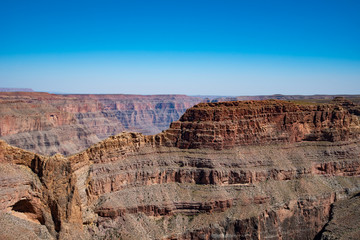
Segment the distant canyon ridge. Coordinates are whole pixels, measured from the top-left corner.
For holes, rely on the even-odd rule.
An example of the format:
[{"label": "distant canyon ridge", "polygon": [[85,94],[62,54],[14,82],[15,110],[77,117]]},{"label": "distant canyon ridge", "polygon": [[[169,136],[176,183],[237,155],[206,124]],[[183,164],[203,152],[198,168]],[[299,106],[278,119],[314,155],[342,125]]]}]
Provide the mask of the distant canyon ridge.
[{"label": "distant canyon ridge", "polygon": [[126,131],[134,131],[149,135],[158,133],[169,127],[170,123],[179,119],[186,110],[202,100],[201,98],[182,95],[151,95],[147,96],[135,95],[60,95],[36,92],[1,92],[0,97],[0,138],[12,145],[41,154],[50,155],[57,153],[65,155],[70,155],[80,151],[110,136]]},{"label": "distant canyon ridge", "polygon": [[[24,92],[12,92],[18,90],[1,88],[0,97],[0,138],[14,146],[44,155],[52,155],[59,153],[67,156],[77,153],[98,142],[110,136],[118,134],[124,131],[138,132],[147,135],[156,134],[168,128],[171,123],[178,120],[185,112],[189,108],[201,102],[210,102],[275,99],[297,101],[306,101],[323,103],[331,101],[334,97],[333,95],[315,95],[311,96],[291,95],[250,96],[232,97],[197,97],[182,95],[135,95],[113,94],[73,94],[63,95],[40,92],[34,92],[30,89],[17,89]],[[341,95],[355,102],[359,102],[360,96],[354,95]]]}]

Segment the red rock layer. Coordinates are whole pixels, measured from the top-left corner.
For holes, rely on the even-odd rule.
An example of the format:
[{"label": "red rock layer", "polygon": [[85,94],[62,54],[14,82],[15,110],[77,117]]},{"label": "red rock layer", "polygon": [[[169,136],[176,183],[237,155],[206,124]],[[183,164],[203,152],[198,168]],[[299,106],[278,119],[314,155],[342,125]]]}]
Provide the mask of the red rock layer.
[{"label": "red rock layer", "polygon": [[74,115],[70,113],[59,110],[52,106],[47,105],[46,103],[34,102],[28,102],[24,100],[0,100],[0,136],[4,136],[11,135],[22,132],[41,131],[47,130],[51,128],[55,128],[60,126],[74,124],[76,123],[76,119]]},{"label": "red rock layer", "polygon": [[356,139],[360,134],[359,121],[357,117],[349,113],[348,110],[339,105],[332,104],[324,105],[298,105],[289,102],[274,100],[266,100],[262,101],[255,101],[212,103],[201,103],[188,110],[178,121],[172,123],[169,130],[166,131],[166,137],[178,147],[183,148],[203,148],[226,149],[241,145],[265,144],[285,142],[316,141],[345,141],[351,139]]},{"label": "red rock layer", "polygon": [[123,131],[134,131],[146,134],[155,134],[167,129],[171,122],[179,119],[186,109],[201,101],[200,98],[178,95],[151,95],[147,96],[135,95],[61,95],[34,92],[30,93],[12,93],[0,93],[0,137],[12,145],[46,155],[51,155],[57,153],[68,155],[78,152],[105,138]]},{"label": "red rock layer", "polygon": [[[304,106],[278,101],[262,101],[209,104],[200,104],[186,112],[179,122],[174,123],[168,131],[149,137],[138,133],[124,133],[107,139],[78,154],[66,158],[59,155],[48,157],[38,155],[10,146],[0,140],[0,217],[8,219],[19,218],[38,225],[34,230],[26,229],[39,237],[42,230],[57,239],[121,239],[313,239],[328,220],[332,203],[360,189],[360,172],[359,123],[356,116],[340,105]],[[7,236],[4,230],[0,228],[0,236]]]}]

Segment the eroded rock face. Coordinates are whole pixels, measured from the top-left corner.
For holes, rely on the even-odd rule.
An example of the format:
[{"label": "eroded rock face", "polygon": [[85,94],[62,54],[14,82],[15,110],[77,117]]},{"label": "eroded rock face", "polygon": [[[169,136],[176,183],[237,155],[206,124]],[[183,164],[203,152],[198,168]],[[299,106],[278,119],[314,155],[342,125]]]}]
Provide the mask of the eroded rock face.
[{"label": "eroded rock face", "polygon": [[[71,163],[61,155],[57,155],[50,157],[45,157],[28,152],[8,145],[4,142],[0,140],[1,189],[0,210],[3,217],[11,219],[8,215],[10,214],[19,218],[25,220],[38,224],[35,233],[38,237],[49,236],[53,238],[68,239],[77,236],[84,239],[83,227],[81,217],[80,198],[75,184],[76,180],[75,176],[72,171]],[[12,229],[4,229],[1,234],[6,234]]]},{"label": "eroded rock face", "polygon": [[201,101],[201,99],[182,95],[155,95],[151,96],[131,95],[59,95],[44,93],[20,93],[0,93],[0,137],[11,145],[42,154],[51,155],[58,153],[68,155],[76,153],[110,136],[125,131],[134,131],[152,135],[168,128],[171,122],[179,119],[186,109]]},{"label": "eroded rock face", "polygon": [[[0,211],[9,221],[16,222],[39,239],[43,239],[49,236],[60,239],[274,239],[313,239],[323,228],[329,219],[333,203],[347,198],[360,190],[360,170],[359,123],[357,117],[341,105],[302,106],[280,101],[261,101],[257,102],[243,102],[200,104],[186,112],[184,116],[167,130],[157,135],[147,136],[137,133],[125,133],[111,137],[79,153],[66,158],[60,155],[46,157],[8,146],[5,142],[0,142],[0,197]],[[0,231],[0,236],[8,236],[6,228]],[[32,222],[25,228],[21,225],[23,221]]]},{"label": "eroded rock face", "polygon": [[348,199],[342,200],[335,203],[332,207],[330,215],[330,220],[324,227],[321,232],[317,235],[315,239],[331,240],[332,239],[344,239],[355,240],[360,238],[360,217],[360,211],[359,207],[360,203],[360,192],[355,194]]},{"label": "eroded rock face", "polygon": [[240,145],[265,144],[284,142],[317,141],[344,141],[358,137],[360,133],[359,126],[359,119],[342,106],[333,104],[326,105],[310,106],[297,105],[293,103],[276,100],[266,100],[262,101],[253,101],[213,103],[205,103],[199,104],[189,110],[183,115],[179,121],[172,123],[170,128],[167,132],[170,139],[180,148],[212,148],[217,149],[230,148]]}]

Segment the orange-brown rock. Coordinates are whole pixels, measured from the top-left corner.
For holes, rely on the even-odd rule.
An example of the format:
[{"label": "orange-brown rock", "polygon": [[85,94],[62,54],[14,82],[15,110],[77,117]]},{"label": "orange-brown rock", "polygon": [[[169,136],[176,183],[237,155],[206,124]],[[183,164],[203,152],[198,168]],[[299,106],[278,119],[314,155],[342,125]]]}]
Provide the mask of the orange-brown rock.
[{"label": "orange-brown rock", "polygon": [[125,130],[140,132],[147,134],[155,134],[167,129],[171,122],[179,119],[186,109],[201,101],[199,98],[182,95],[151,95],[147,96],[135,95],[61,95],[33,92],[22,93],[5,92],[0,94],[0,137],[7,142],[12,145],[36,152],[41,154],[50,155],[57,153],[68,155],[76,153],[108,137],[119,133]]},{"label": "orange-brown rock", "polygon": [[45,104],[30,104],[26,102],[19,100],[14,101],[1,101],[0,104],[1,121],[0,122],[0,135],[3,136],[11,135],[22,132],[41,131],[65,125],[75,124],[76,120],[74,115],[70,113],[61,111],[53,107],[51,107]]},{"label": "orange-brown rock", "polygon": [[[148,136],[137,133],[123,133],[104,140],[77,154],[67,157],[59,155],[48,157],[35,154],[10,146],[4,142],[0,142],[0,216],[20,226],[24,221],[31,222],[23,231],[41,238],[51,237],[61,239],[81,238],[96,239],[314,239],[329,221],[332,205],[360,191],[360,167],[359,124],[358,117],[340,104],[314,105],[301,105],[280,101],[240,102],[200,104],[188,110],[178,122],[173,123],[169,129],[156,135]],[[9,236],[8,224],[4,229],[0,229],[0,236]]]},{"label": "orange-brown rock", "polygon": [[[14,221],[13,216],[36,224],[30,228],[35,229],[33,233],[35,239],[44,236],[47,238],[58,238],[63,239],[76,238],[85,239],[81,217],[80,198],[75,184],[76,180],[72,170],[71,163],[61,155],[57,155],[50,157],[46,157],[34,154],[8,145],[4,142],[0,140],[0,197],[0,213],[2,218]],[[9,235],[8,232],[15,231],[8,226],[2,229],[0,236],[6,236],[6,239],[16,239],[16,235]],[[26,227],[23,234],[30,230]],[[18,222],[22,220],[14,220]]]}]

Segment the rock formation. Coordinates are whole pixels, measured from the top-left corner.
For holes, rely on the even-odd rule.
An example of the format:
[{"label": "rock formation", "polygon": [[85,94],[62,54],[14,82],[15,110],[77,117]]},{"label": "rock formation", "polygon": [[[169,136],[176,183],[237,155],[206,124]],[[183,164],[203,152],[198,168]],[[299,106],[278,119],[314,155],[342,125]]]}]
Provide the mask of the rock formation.
[{"label": "rock formation", "polygon": [[[34,92],[2,92],[0,96],[0,138],[12,145],[41,154],[50,155],[60,153],[66,156],[76,153],[110,136],[115,135],[123,131],[139,132],[147,135],[156,134],[168,128],[171,122],[178,120],[185,110],[202,101],[207,101],[201,98],[178,95],[153,95],[149,96],[116,94],[112,95],[62,95]],[[272,95],[268,96],[248,96],[229,98],[216,98],[211,101],[217,102],[222,100],[267,99],[286,99],[299,102],[312,103],[319,103],[330,102],[331,95],[302,96],[298,95]],[[360,106],[347,103],[348,98],[360,103],[358,95],[343,95],[347,98],[338,97],[336,101],[352,113],[360,115]]]},{"label": "rock formation", "polygon": [[5,225],[0,231],[0,238],[19,239],[23,233],[10,234],[15,225],[27,236],[37,239],[251,239],[311,239],[328,236],[327,232],[337,231],[336,224],[341,222],[341,216],[336,218],[337,206],[353,195],[360,191],[360,125],[358,116],[339,103],[320,105],[300,105],[282,101],[270,100],[221,103],[201,103],[187,110],[180,120],[171,124],[170,128],[156,135],[143,135],[139,133],[124,133],[109,138],[92,146],[84,151],[66,158],[58,154],[51,157],[41,156],[0,142],[0,221]]},{"label": "rock formation", "polygon": [[207,147],[216,149],[231,148],[238,145],[261,144],[265,144],[281,142],[297,142],[305,140],[330,141],[344,141],[358,136],[358,118],[347,111],[344,107],[337,105],[332,105],[304,106],[276,100],[266,100],[262,101],[227,102],[217,103],[207,103],[199,104],[189,110],[181,117],[180,121],[172,123],[170,130],[167,131],[169,136],[176,145],[181,148],[200,148]]},{"label": "rock formation", "polygon": [[171,122],[179,119],[186,109],[201,101],[200,98],[191,97],[180,95],[154,95],[150,96],[132,95],[59,95],[44,93],[0,93],[0,138],[12,145],[41,154],[51,155],[58,153],[65,155],[73,154],[82,150],[101,140],[124,131],[134,131],[152,135],[168,128]]},{"label": "rock formation", "polygon": [[355,240],[360,239],[360,208],[359,210],[360,202],[360,192],[356,193],[348,199],[341,200],[333,204],[330,214],[330,221],[326,224],[321,232],[317,235],[315,239],[329,240],[342,239]]}]

